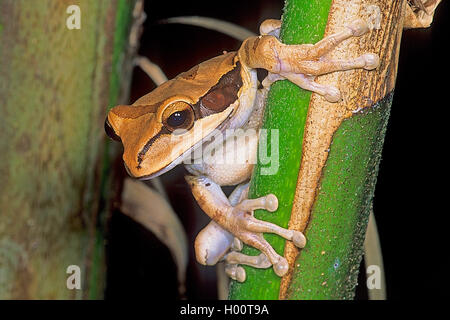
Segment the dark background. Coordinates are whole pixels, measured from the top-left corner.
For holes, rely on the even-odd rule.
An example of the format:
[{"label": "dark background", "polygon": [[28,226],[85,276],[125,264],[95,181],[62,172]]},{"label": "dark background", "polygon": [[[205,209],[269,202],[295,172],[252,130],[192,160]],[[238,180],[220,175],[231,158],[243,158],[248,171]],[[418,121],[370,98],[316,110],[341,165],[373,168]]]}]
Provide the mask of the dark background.
[{"label": "dark background", "polygon": [[[375,194],[374,209],[381,241],[385,266],[388,299],[433,298],[443,297],[447,280],[446,273],[448,226],[445,221],[449,211],[444,205],[447,196],[446,178],[448,114],[448,54],[446,47],[449,38],[448,1],[443,1],[438,8],[432,28],[406,31],[403,35],[395,94],[385,142]],[[162,1],[146,1],[145,9],[147,16],[141,41],[140,53],[159,65],[169,78],[207,59],[221,54],[223,50],[231,51],[239,48],[240,42],[220,33],[193,26],[157,24],[160,19],[177,16],[193,15],[213,17],[240,25],[256,33],[261,22],[268,18],[280,18],[284,1],[251,1],[215,2],[209,1],[186,1],[182,2]],[[172,299],[180,298],[177,292],[176,269],[169,252],[151,233],[119,212],[114,212],[111,221],[108,248],[107,298]],[[185,227],[188,236],[190,255],[186,299],[217,299],[215,268],[202,266],[195,262],[193,247],[195,236],[210,220],[197,206],[183,178],[186,169],[180,166],[161,177],[173,206]],[[156,87],[141,70],[135,68],[130,103]],[[367,299],[363,269],[362,268],[356,299]],[[117,170],[123,170],[119,160]]]}]

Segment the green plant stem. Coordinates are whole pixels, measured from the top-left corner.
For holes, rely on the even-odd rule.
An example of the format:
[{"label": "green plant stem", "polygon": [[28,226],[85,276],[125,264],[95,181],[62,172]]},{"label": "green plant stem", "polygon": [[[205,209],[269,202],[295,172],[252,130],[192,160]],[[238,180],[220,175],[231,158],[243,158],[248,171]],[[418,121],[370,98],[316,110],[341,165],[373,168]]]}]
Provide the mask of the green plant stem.
[{"label": "green plant stem", "polygon": [[296,267],[287,295],[287,299],[353,299],[360,263],[363,252],[363,244],[370,212],[384,137],[392,99],[391,93],[387,97],[374,106],[367,108],[344,121],[335,134],[326,165],[323,171],[319,189],[306,232],[308,243],[298,256],[295,263]]},{"label": "green plant stem", "polygon": [[[272,193],[278,197],[279,207],[275,214],[260,209],[255,212],[256,218],[275,223],[283,227],[287,227],[290,217],[295,191],[301,156],[303,134],[311,93],[302,89],[288,81],[281,81],[274,84],[270,90],[264,117],[263,128],[268,130],[268,150],[272,150],[272,138],[276,129],[279,139],[279,165],[277,173],[273,175],[261,175],[261,169],[267,167],[260,164],[256,166],[252,176],[249,197],[253,198]],[[285,4],[284,13],[282,19],[281,40],[287,44],[314,43],[322,39],[326,26],[331,0],[288,0]],[[230,289],[229,299],[278,299],[280,286],[280,279],[271,268],[265,270],[246,267],[247,279],[244,283],[233,282]],[[285,240],[275,235],[265,234],[264,236],[279,254],[283,253]],[[253,255],[259,254],[257,250],[246,246],[242,253]]]}]

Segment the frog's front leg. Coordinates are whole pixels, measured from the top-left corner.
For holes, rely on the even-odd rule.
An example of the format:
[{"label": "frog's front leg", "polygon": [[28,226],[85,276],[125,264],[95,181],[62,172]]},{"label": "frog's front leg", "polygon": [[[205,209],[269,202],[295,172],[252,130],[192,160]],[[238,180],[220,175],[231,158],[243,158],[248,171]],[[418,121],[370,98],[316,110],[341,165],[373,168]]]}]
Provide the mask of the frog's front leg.
[{"label": "frog's front leg", "polygon": [[334,87],[321,85],[314,82],[316,76],[334,72],[362,68],[367,70],[371,70],[377,67],[379,63],[379,59],[378,55],[371,53],[367,53],[355,58],[344,60],[330,60],[324,56],[347,38],[360,36],[368,32],[370,28],[368,23],[358,18],[351,24],[345,27],[341,32],[328,36],[315,44],[287,45],[280,42],[276,36],[278,33],[277,25],[273,23],[268,24],[267,28],[262,28],[261,32],[267,34],[257,37],[253,37],[249,38],[244,42],[239,51],[239,57],[241,62],[250,68],[263,68],[276,75],[281,79],[286,78],[304,89],[312,91],[321,95],[330,102],[337,102],[340,98],[340,93],[338,89]]},{"label": "frog's front leg", "polygon": [[304,235],[299,231],[284,229],[274,224],[256,219],[253,215],[254,209],[265,209],[269,211],[275,211],[278,206],[277,198],[273,195],[269,195],[255,199],[246,199],[234,206],[230,202],[223,192],[221,187],[205,176],[187,176],[186,179],[191,187],[193,195],[204,212],[219,226],[232,234],[243,242],[261,251],[267,258],[273,267],[276,274],[282,277],[288,270],[288,265],[286,259],[275,252],[271,245],[265,240],[262,234],[267,232],[276,234],[288,240],[293,241],[296,246],[303,247],[306,242]]}]

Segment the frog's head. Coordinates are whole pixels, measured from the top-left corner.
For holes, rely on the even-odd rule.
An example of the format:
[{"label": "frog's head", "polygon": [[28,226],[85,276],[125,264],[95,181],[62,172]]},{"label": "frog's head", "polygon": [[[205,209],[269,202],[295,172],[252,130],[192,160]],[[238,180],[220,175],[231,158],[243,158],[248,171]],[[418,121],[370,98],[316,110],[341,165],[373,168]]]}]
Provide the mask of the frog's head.
[{"label": "frog's head", "polygon": [[110,137],[123,143],[124,149],[123,157],[128,173],[135,178],[148,179],[159,175],[171,169],[178,164],[196,148],[201,145],[203,139],[209,136],[215,129],[222,128],[233,113],[239,102],[239,94],[242,84],[239,61],[237,63],[233,52],[207,61],[163,84],[150,93],[137,100],[132,106],[119,105],[111,109],[105,121],[105,130]]}]

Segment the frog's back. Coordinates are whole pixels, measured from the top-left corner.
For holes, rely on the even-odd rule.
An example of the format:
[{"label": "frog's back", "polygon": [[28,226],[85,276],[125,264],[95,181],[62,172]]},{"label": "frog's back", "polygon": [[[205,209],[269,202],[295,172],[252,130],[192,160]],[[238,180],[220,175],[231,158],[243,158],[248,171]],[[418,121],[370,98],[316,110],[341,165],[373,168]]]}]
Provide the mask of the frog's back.
[{"label": "frog's back", "polygon": [[144,106],[159,104],[163,101],[175,95],[183,95],[191,98],[192,102],[196,103],[199,97],[201,97],[208,92],[209,89],[219,82],[222,76],[237,67],[237,57],[236,52],[229,52],[206,61],[199,64],[187,71],[180,74],[174,78],[164,83],[149,93],[137,100],[133,105],[138,106]]}]

